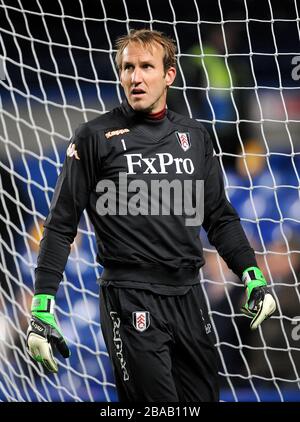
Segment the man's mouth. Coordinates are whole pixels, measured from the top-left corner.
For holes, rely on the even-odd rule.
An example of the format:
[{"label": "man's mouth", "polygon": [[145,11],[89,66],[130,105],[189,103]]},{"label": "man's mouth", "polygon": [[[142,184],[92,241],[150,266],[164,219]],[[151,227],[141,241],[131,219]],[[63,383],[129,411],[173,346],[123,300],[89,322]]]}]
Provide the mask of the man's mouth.
[{"label": "man's mouth", "polygon": [[135,96],[136,97],[143,96],[141,95],[145,94],[145,91],[141,89],[136,88],[131,90],[131,95]]}]

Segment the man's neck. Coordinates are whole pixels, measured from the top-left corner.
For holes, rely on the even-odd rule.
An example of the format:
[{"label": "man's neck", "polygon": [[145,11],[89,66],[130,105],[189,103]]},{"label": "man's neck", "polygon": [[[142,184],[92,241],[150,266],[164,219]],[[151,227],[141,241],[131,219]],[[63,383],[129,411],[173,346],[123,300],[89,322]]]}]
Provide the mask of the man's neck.
[{"label": "man's neck", "polygon": [[165,117],[166,113],[166,107],[163,108],[163,109],[158,112],[152,113],[150,113],[146,114],[146,117],[151,120],[161,120]]}]

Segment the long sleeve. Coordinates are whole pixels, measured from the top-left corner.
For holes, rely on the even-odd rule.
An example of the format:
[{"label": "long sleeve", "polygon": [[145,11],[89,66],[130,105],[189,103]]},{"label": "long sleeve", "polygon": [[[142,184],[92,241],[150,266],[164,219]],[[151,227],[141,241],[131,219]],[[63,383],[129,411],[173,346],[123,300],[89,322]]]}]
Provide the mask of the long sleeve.
[{"label": "long sleeve", "polygon": [[40,249],[37,263],[35,285],[35,294],[40,293],[55,294],[61,281],[66,264],[70,251],[70,247],[77,233],[77,229],[80,218],[88,202],[90,193],[95,183],[95,174],[98,163],[97,156],[95,149],[96,144],[91,137],[82,138],[76,134],[69,145],[61,173],[58,178],[51,204],[49,213],[44,225],[45,229],[40,245]]},{"label": "long sleeve", "polygon": [[207,133],[206,138],[207,145],[204,192],[204,218],[203,227],[207,232],[210,243],[215,247],[230,269],[240,277],[245,269],[251,266],[257,266],[253,249],[251,247],[240,222],[240,219],[232,205],[230,204],[225,195],[222,173],[217,158],[213,156],[213,145]]}]

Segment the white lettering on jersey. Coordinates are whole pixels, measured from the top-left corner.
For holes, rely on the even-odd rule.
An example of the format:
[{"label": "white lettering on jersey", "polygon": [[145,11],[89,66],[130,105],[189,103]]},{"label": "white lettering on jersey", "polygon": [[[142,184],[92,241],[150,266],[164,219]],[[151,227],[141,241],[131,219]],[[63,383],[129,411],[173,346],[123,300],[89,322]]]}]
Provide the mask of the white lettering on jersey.
[{"label": "white lettering on jersey", "polygon": [[125,142],[125,141],[122,137],[121,141],[123,148],[125,151],[127,150]]},{"label": "white lettering on jersey", "polygon": [[175,173],[178,174],[186,173],[187,174],[193,174],[195,169],[193,162],[190,158],[175,158],[169,153],[157,153],[155,157],[145,158],[139,153],[135,154],[124,154],[126,158],[127,162],[127,167],[128,171],[127,174],[136,174],[140,172],[144,174],[168,174],[168,168],[173,165],[175,166]]}]

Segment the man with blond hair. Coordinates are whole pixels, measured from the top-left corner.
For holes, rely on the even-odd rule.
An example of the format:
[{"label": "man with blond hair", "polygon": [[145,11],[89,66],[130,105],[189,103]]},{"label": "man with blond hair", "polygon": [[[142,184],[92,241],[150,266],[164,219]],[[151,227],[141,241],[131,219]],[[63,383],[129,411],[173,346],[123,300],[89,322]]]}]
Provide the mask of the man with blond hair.
[{"label": "man with blond hair", "polygon": [[108,113],[80,126],[71,141],[63,168],[58,180],[42,239],[36,272],[35,293],[32,304],[32,315],[27,338],[29,353],[36,360],[41,362],[51,371],[56,372],[58,367],[51,348],[54,344],[64,357],[69,357],[69,350],[54,316],[55,295],[58,289],[81,214],[86,209],[95,229],[98,251],[98,261],[104,267],[100,282],[100,307],[102,331],[113,366],[120,401],[175,402],[217,401],[219,397],[217,359],[209,317],[199,278],[199,269],[205,264],[199,233],[201,225],[206,230],[209,239],[232,271],[240,277],[246,288],[246,300],[243,311],[251,317],[251,328],[255,329],[274,312],[276,305],[242,228],[237,214],[225,196],[222,175],[209,135],[199,122],[170,111],[166,105],[167,93],[176,76],[176,50],[174,42],[166,35],[156,30],[134,30],[118,39],[116,61],[120,79],[126,98],[122,104]]}]

